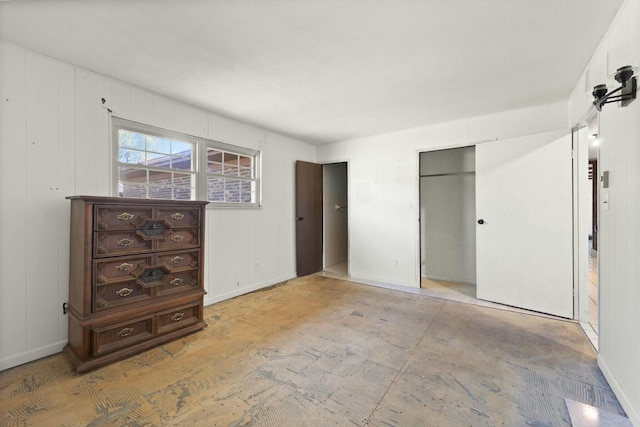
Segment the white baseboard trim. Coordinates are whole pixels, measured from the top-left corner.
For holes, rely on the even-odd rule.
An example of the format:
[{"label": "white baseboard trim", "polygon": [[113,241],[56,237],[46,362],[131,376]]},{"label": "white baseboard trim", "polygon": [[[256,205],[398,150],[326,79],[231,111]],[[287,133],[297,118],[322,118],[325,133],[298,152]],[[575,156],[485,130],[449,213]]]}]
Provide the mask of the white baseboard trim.
[{"label": "white baseboard trim", "polygon": [[403,281],[399,281],[389,278],[373,276],[354,274],[352,274],[349,278],[345,278],[344,280],[377,286],[382,287],[392,287],[396,286],[406,288],[420,288],[420,283],[408,282]]},{"label": "white baseboard trim", "polygon": [[294,274],[288,275],[275,279],[255,284],[235,290],[228,292],[222,294],[214,295],[210,297],[205,296],[204,303],[205,307],[206,306],[210,305],[242,295],[261,289],[272,286],[285,281],[290,280],[298,276]]},{"label": "white baseboard trim", "polygon": [[427,275],[423,275],[422,278],[426,279],[442,281],[448,282],[455,283],[470,285],[476,285],[476,281],[471,281],[464,279],[455,278],[438,276]]},{"label": "white baseboard trim", "polygon": [[634,426],[640,427],[640,402],[636,401],[637,402],[632,401],[626,394],[623,388],[617,380],[602,357],[598,354],[598,365],[603,373],[621,405],[625,411],[627,416]]},{"label": "white baseboard trim", "polygon": [[45,346],[10,356],[0,360],[0,371],[12,368],[35,360],[55,354],[60,353],[68,341],[66,340]]}]

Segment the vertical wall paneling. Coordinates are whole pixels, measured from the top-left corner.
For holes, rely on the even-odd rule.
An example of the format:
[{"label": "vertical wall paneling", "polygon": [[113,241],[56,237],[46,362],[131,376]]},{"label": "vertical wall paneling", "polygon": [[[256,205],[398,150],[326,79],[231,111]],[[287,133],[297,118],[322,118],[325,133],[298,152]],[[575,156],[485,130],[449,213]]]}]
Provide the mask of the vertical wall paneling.
[{"label": "vertical wall paneling", "polygon": [[99,195],[97,191],[98,188],[96,172],[97,168],[97,159],[95,154],[96,104],[97,95],[96,86],[96,75],[76,68],[75,73],[75,111],[76,115],[75,120],[75,161],[76,181],[75,185],[77,193],[83,195]]},{"label": "vertical wall paneling", "polygon": [[70,213],[70,203],[64,198],[68,195],[75,194],[75,119],[75,77],[73,68],[64,64],[58,64],[58,105],[57,109],[58,121],[58,188],[57,195],[58,225],[57,229],[58,279],[58,302],[57,306],[58,326],[58,335],[62,341],[66,340],[67,334],[68,319],[62,312],[62,304],[68,300],[69,257]]},{"label": "vertical wall paneling", "polygon": [[27,302],[25,284],[26,280],[27,262],[25,238],[27,227],[24,211],[26,204],[26,182],[23,178],[26,168],[25,101],[26,74],[25,70],[26,58],[24,51],[0,43],[0,228],[0,293],[0,369],[4,369],[11,359],[20,357],[27,349],[26,313],[25,309]]},{"label": "vertical wall paneling", "polygon": [[95,117],[95,127],[93,130],[95,149],[94,153],[96,169],[94,173],[96,178],[96,187],[95,194],[107,196],[111,193],[113,167],[112,169],[111,158],[113,152],[110,131],[110,124],[109,113],[106,107],[101,102],[102,98],[108,99],[110,89],[113,94],[113,100],[116,105],[118,104],[118,97],[122,97],[127,100],[124,104],[128,105],[129,93],[125,88],[114,92],[114,86],[110,80],[100,76],[96,76],[96,91],[95,98],[86,101],[92,106],[92,112]]},{"label": "vertical wall paneling", "polygon": [[[28,268],[26,278],[27,302],[27,348],[40,348],[51,344],[51,337],[58,338],[58,307],[51,302],[58,301],[58,259],[53,255],[58,251],[57,221],[58,179],[58,71],[56,62],[38,56],[28,56],[26,63],[26,150],[27,154],[25,175],[27,196],[25,211],[27,223],[26,244],[27,257],[31,260],[38,260],[38,268]],[[42,323],[43,318],[57,320]]]}]

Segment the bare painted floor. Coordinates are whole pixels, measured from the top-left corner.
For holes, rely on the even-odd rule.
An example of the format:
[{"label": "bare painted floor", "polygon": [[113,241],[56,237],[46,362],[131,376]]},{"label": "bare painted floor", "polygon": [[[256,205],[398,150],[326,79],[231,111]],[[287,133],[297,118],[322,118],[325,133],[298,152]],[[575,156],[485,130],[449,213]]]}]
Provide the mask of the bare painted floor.
[{"label": "bare painted floor", "polygon": [[0,372],[0,426],[27,425],[86,425],[327,426],[331,425],[406,426],[571,426],[565,398],[623,415],[623,411],[596,364],[596,354],[577,323],[569,322],[385,289],[313,275],[205,308],[208,329],[84,375],[76,375],[61,354]]}]

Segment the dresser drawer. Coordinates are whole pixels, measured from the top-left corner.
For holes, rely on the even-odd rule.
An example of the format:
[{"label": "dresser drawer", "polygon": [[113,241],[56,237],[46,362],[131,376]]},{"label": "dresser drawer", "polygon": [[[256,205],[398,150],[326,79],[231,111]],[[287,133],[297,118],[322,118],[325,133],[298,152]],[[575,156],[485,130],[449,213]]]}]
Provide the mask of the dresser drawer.
[{"label": "dresser drawer", "polygon": [[163,264],[173,271],[183,269],[198,268],[199,264],[199,256],[200,252],[198,250],[194,251],[180,251],[160,253],[158,256],[158,264]]},{"label": "dresser drawer", "polygon": [[156,286],[156,296],[163,296],[176,293],[188,292],[193,290],[199,288],[198,277],[198,270],[189,270],[185,271],[172,272],[168,277],[164,284]]},{"label": "dresser drawer", "polygon": [[97,312],[135,303],[152,298],[152,289],[144,287],[132,280],[130,281],[94,286],[93,289],[93,311]]},{"label": "dresser drawer", "polygon": [[192,324],[196,323],[201,320],[201,310],[199,304],[193,304],[195,305],[180,307],[180,308],[158,314],[158,334],[161,334],[185,327]]},{"label": "dresser drawer", "polygon": [[138,319],[102,328],[96,328],[92,330],[92,356],[103,354],[117,350],[151,338],[153,334],[153,316],[148,318]]},{"label": "dresser drawer", "polygon": [[103,284],[123,281],[124,280],[130,280],[135,276],[133,273],[140,269],[153,264],[152,258],[151,254],[146,256],[121,258],[94,261],[94,284]]},{"label": "dresser drawer", "polygon": [[167,235],[165,239],[157,241],[159,251],[172,250],[187,248],[192,248],[200,246],[200,228],[189,228],[187,229],[174,229]]},{"label": "dresser drawer", "polygon": [[200,226],[200,210],[196,208],[174,207],[169,208],[158,208],[158,218],[165,220],[175,228],[196,227]]},{"label": "dresser drawer", "polygon": [[99,205],[94,207],[96,211],[94,223],[94,230],[121,230],[136,229],[135,223],[141,218],[151,218],[153,215],[153,208],[141,206],[121,206]]},{"label": "dresser drawer", "polygon": [[119,255],[136,254],[153,251],[153,240],[145,240],[134,231],[129,232],[125,231],[120,232],[98,232],[94,233],[95,237],[94,242],[94,253],[95,257],[106,257]]}]

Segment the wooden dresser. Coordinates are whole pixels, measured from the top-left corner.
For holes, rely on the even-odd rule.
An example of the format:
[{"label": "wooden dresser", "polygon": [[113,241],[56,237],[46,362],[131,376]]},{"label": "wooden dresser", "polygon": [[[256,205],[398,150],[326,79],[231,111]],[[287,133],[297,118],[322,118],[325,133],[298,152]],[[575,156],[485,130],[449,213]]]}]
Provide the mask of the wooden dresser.
[{"label": "wooden dresser", "polygon": [[204,276],[203,271],[205,202],[114,198],[109,197],[73,196],[67,198],[71,200],[70,277],[69,292],[69,337],[65,351],[79,372],[86,372],[206,327],[203,317]]}]

